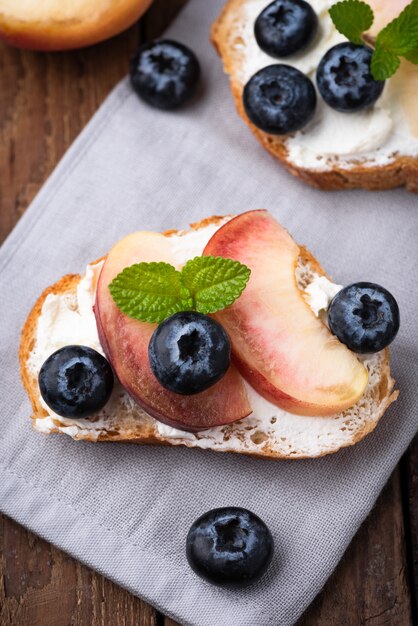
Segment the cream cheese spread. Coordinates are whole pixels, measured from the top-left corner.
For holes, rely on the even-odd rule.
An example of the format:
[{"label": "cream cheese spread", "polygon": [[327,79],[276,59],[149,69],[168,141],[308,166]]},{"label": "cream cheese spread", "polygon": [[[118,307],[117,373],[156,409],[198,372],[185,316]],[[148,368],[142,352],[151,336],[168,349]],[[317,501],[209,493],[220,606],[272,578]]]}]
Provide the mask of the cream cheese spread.
[{"label": "cream cheese spread", "polygon": [[[412,80],[402,68],[394,78],[387,81],[382,95],[373,107],[367,110],[355,113],[340,113],[328,107],[319,95],[315,117],[309,125],[286,139],[289,160],[299,167],[320,170],[330,169],[336,165],[343,168],[349,168],[361,164],[383,166],[391,162],[399,155],[418,156],[418,133],[416,119],[409,119],[411,106],[401,98],[399,84],[404,74],[405,80]],[[315,73],[321,58],[331,47],[346,40],[335,28],[327,11],[336,0],[310,0],[311,5],[318,15],[320,27],[316,38],[308,48],[281,61],[270,57],[258,47],[254,34],[254,23],[260,12],[269,4],[268,0],[246,0],[244,8],[246,15],[239,27],[240,33],[236,40],[235,46],[243,57],[238,77],[243,85],[259,70],[269,65],[282,62],[295,67],[309,75],[315,84]]]},{"label": "cream cheese spread", "polygon": [[335,295],[342,289],[342,286],[333,283],[324,276],[317,276],[305,289],[305,298],[315,315],[318,317],[322,311],[326,311]]},{"label": "cream cheese spread", "polygon": [[[245,440],[245,450],[257,452],[266,440],[266,431],[277,439],[276,447],[291,457],[294,448],[311,456],[321,453],[328,445],[330,449],[351,440],[350,429],[355,409],[330,418],[301,416],[290,414],[264,399],[249,384],[245,382],[253,414],[237,423],[223,427],[217,427],[195,434],[169,427],[146,414],[117,383],[108,404],[96,415],[90,419],[80,420],[64,418],[56,414],[41,400],[47,416],[35,419],[35,428],[40,432],[47,433],[58,430],[76,439],[83,437],[92,440],[98,440],[109,432],[115,433],[123,425],[123,434],[133,432],[138,423],[147,424],[157,437],[168,439],[171,443],[203,448],[218,448],[224,450],[240,450]],[[37,328],[35,344],[27,365],[33,376],[37,376],[44,361],[56,350],[70,343],[87,345],[102,352],[97,332],[93,310],[98,279],[103,262],[89,265],[75,292],[48,295],[43,305]],[[318,316],[327,308],[331,299],[342,288],[323,277],[312,275],[310,281],[306,280],[305,269],[297,269],[298,284],[303,284],[304,295],[314,314]],[[188,259],[201,254],[207,242],[223,222],[181,235],[172,235],[170,239],[179,267]],[[373,364],[369,367],[370,385],[377,384],[373,372]],[[368,403],[366,395],[362,403]],[[375,355],[374,360],[381,358]]]}]

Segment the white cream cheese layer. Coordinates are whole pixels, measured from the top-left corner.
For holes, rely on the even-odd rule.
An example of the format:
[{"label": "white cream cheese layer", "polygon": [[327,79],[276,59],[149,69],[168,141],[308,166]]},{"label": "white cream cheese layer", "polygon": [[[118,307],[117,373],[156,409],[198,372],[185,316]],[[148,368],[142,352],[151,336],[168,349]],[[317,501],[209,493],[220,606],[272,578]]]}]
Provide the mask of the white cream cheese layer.
[{"label": "white cream cheese layer", "polygon": [[98,337],[95,319],[92,309],[99,275],[104,262],[102,261],[94,265],[87,266],[85,274],[77,287],[76,295],[69,293],[56,295],[50,293],[44,302],[38,322],[35,347],[30,356],[28,366],[31,371],[39,372],[43,363],[53,352],[66,345],[76,344],[88,346],[104,354]]},{"label": "white cream cheese layer", "polygon": [[[340,113],[327,106],[319,94],[317,108],[314,118],[306,128],[290,136],[286,141],[289,160],[299,167],[320,170],[330,169],[337,163],[340,167],[349,168],[359,164],[382,166],[391,162],[399,155],[418,156],[418,129],[416,107],[412,110],[411,106],[412,92],[407,99],[407,91],[402,85],[404,81],[414,81],[418,86],[418,74],[413,75],[409,69],[409,64],[405,64],[393,79],[387,81],[382,95],[373,107],[365,111],[354,113]],[[295,67],[310,76],[314,83],[316,70],[323,55],[333,46],[346,39],[336,30],[327,11],[336,0],[310,0],[311,5],[318,15],[320,28],[317,36],[309,48],[282,60],[273,58],[264,53],[258,46],[254,36],[254,23],[260,12],[269,4],[269,0],[246,0],[245,5],[246,18],[242,22],[236,46],[244,58],[238,78],[244,85],[257,71],[269,65],[281,62]]]},{"label": "white cream cheese layer", "polygon": [[313,312],[318,317],[320,313],[326,311],[335,295],[342,289],[342,286],[333,283],[324,276],[320,276],[315,278],[313,282],[308,285],[305,290],[305,298]]}]

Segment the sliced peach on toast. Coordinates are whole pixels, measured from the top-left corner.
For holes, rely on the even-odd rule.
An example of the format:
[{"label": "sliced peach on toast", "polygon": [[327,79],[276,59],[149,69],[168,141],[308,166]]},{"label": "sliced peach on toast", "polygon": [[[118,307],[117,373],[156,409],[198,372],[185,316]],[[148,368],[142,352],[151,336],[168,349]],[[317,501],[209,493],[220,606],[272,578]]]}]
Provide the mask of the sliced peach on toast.
[{"label": "sliced peach on toast", "polygon": [[101,343],[121,383],[134,399],[148,414],[173,427],[194,432],[236,421],[251,413],[244,382],[234,365],[231,365],[224,377],[209,389],[193,396],[183,396],[169,391],[162,387],[153,374],[149,365],[148,348],[149,342],[156,325],[135,320],[124,315],[115,304],[109,290],[109,284],[124,268],[135,263],[157,261],[175,264],[176,260],[172,253],[170,238],[160,234],[149,232],[137,232],[126,237],[113,248],[107,257],[99,278],[95,307],[96,322]]},{"label": "sliced peach on toast", "polygon": [[242,374],[255,389],[268,400],[290,412],[303,415],[334,415],[353,405],[361,398],[368,381],[368,372],[354,354],[334,337],[328,329],[312,312],[297,285],[295,272],[300,250],[289,234],[266,210],[246,212],[229,221],[214,234],[204,250],[204,254],[235,259],[252,269],[249,283],[240,298],[231,306],[215,315],[218,321],[223,324],[231,339],[234,359]]}]

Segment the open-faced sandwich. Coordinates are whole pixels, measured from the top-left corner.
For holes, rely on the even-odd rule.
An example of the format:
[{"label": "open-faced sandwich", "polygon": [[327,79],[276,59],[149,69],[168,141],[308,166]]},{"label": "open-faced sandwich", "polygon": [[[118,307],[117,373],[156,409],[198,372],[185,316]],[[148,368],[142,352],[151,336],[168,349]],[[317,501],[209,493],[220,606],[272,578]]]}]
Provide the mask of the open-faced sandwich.
[{"label": "open-faced sandwich", "polygon": [[33,426],[41,433],[68,433],[73,439],[179,445],[274,458],[301,458],[322,456],[358,442],[374,428],[397,394],[390,372],[388,346],[399,329],[399,309],[393,296],[384,288],[366,281],[344,287],[334,284],[307,249],[296,244],[288,232],[264,209],[230,217],[212,217],[192,226],[191,231],[137,232],[123,238],[105,257],[89,265],[84,275],[67,275],[43,292],[23,327],[20,355],[22,380],[33,406]]},{"label": "open-faced sandwich", "polygon": [[325,190],[361,187],[372,190],[386,189],[404,185],[411,191],[418,192],[418,116],[416,102],[418,82],[418,2],[414,0],[369,0],[368,4],[355,0],[308,0],[227,0],[225,8],[213,26],[212,39],[222,58],[238,110],[262,145],[294,175],[315,186]]}]

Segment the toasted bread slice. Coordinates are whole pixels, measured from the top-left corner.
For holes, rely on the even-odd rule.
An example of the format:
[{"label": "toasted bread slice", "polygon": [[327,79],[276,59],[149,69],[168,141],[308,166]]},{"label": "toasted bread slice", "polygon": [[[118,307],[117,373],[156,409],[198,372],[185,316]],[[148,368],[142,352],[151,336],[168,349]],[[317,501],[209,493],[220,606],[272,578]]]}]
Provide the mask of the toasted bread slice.
[{"label": "toasted bread slice", "polygon": [[[225,72],[230,78],[230,84],[238,112],[249,126],[259,142],[295,176],[315,187],[325,190],[336,190],[354,188],[363,188],[369,190],[382,190],[405,186],[409,191],[418,192],[418,152],[412,156],[398,153],[387,163],[380,165],[374,165],[372,160],[365,162],[360,158],[342,160],[331,154],[326,168],[304,167],[295,164],[290,158],[287,145],[288,137],[268,134],[255,127],[248,118],[245,112],[242,100],[244,86],[243,79],[243,71],[246,61],[245,51],[252,36],[252,25],[249,25],[246,7],[255,0],[227,0],[225,7],[212,27],[211,39],[222,59]],[[418,73],[418,69],[405,61],[399,74],[392,79],[396,82],[393,87],[402,99],[409,98],[410,102],[404,103],[406,113],[413,103],[408,85],[400,86],[400,80],[411,81],[411,68]],[[270,3],[266,0],[258,3],[260,11]],[[271,65],[282,61],[271,58]],[[409,125],[414,131],[414,123]],[[282,63],[288,63],[285,58]]]},{"label": "toasted bread slice", "polygon": [[[363,397],[355,406],[338,415],[330,417],[307,417],[288,414],[271,404],[271,416],[261,421],[252,415],[235,423],[194,434],[173,429],[159,422],[145,413],[120,386],[116,385],[112,398],[101,414],[86,420],[65,419],[47,412],[41,401],[36,371],[31,363],[36,348],[38,323],[45,301],[50,294],[61,295],[70,310],[77,310],[77,287],[83,276],[77,275],[67,275],[43,292],[33,308],[23,328],[19,354],[22,380],[32,404],[33,424],[36,430],[47,433],[66,433],[78,440],[95,441],[118,441],[145,444],[178,445],[239,453],[274,459],[289,459],[318,457],[335,452],[341,448],[355,444],[372,431],[390,404],[397,398],[398,392],[393,392],[394,382],[390,373],[388,350],[362,359],[369,371],[369,384]],[[304,290],[316,276],[326,275],[323,269],[307,249],[302,248],[296,275],[300,289]],[[194,231],[212,224],[216,224],[224,218],[213,217],[191,226]],[[260,400],[249,386],[250,402]],[[168,230],[165,235],[186,234]]]}]

